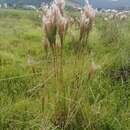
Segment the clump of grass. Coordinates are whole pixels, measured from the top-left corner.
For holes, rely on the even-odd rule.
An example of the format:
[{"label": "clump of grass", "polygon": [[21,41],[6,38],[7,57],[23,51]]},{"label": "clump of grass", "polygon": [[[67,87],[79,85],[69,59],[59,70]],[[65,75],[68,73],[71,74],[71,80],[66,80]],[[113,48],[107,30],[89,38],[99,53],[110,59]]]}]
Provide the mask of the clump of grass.
[{"label": "clump of grass", "polygon": [[[57,83],[55,84],[60,87],[58,91],[65,96],[65,89],[63,85],[63,57],[63,47],[65,35],[68,27],[68,22],[64,15],[64,11],[65,1],[63,0],[54,0],[54,1],[51,6],[51,7],[47,9],[45,13],[43,15],[43,21],[45,33],[45,41],[46,39],[45,45],[46,53],[47,51],[47,47],[48,47],[47,43],[49,43],[49,45],[51,48],[53,54],[54,60],[54,72],[56,80],[56,83],[57,81],[57,79],[60,78],[60,85],[57,85]],[[59,46],[60,52],[60,67],[58,64],[58,56],[57,39],[57,35],[59,35],[60,41],[60,48]],[[64,106],[63,108],[59,107],[61,108],[61,113],[60,110],[55,110],[62,114],[61,115],[60,117],[65,116],[62,111],[64,110],[62,110],[65,106],[65,104],[63,104]],[[60,120],[58,120],[58,121],[58,125],[62,124]],[[63,119],[63,123],[64,121],[66,119]],[[59,69],[60,71],[60,76],[59,73]],[[54,116],[57,117],[57,114]],[[57,123],[53,123],[56,125]],[[61,127],[63,127],[62,125]]]},{"label": "clump of grass", "polygon": [[101,39],[103,40],[104,44],[109,46],[111,44],[117,44],[118,45],[121,40],[122,39],[118,39],[122,37],[118,35],[121,35],[121,32],[119,31],[121,31],[119,27],[118,23],[117,23],[114,21],[110,20],[109,22],[105,23],[104,24],[102,28],[103,31],[101,33]]},{"label": "clump of grass", "polygon": [[89,4],[88,0],[86,0],[86,5],[85,5],[83,10],[81,12],[80,27],[80,36],[79,41],[82,47],[83,46],[84,48],[85,45],[83,44],[87,44],[89,34],[92,28],[93,23],[95,19],[95,12],[91,5]]},{"label": "clump of grass", "polygon": [[55,66],[59,65],[57,63],[57,42],[56,44],[57,33],[59,34],[60,40],[60,44],[61,48],[60,46],[61,54],[60,52],[61,62],[60,66],[61,70],[59,71],[62,71],[62,57],[63,43],[65,35],[67,28],[67,21],[65,17],[64,16],[64,10],[63,12],[65,2],[63,1],[61,1],[55,0],[51,6],[51,7],[47,9],[43,15],[43,21],[45,33],[46,36],[45,41],[46,41],[45,44],[46,51],[47,51],[48,43],[52,50],[54,58],[54,67],[56,78],[57,76],[57,69],[59,69]]}]

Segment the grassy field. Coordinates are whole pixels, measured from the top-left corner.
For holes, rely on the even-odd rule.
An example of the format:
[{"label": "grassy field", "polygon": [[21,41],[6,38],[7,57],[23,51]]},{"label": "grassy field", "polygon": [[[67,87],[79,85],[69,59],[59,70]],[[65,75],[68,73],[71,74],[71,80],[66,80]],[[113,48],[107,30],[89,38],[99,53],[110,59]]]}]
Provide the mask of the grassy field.
[{"label": "grassy field", "polygon": [[[73,27],[70,27],[65,40],[64,49],[63,66],[64,72],[62,85],[55,82],[54,78],[52,58],[51,49],[49,52],[48,60],[46,60],[43,44],[44,35],[41,26],[41,21],[37,14],[33,11],[11,10],[0,10],[0,130],[61,130],[59,127],[65,124],[64,130],[130,130],[130,24],[129,19],[124,21],[113,20],[105,22],[100,16],[97,16],[95,24],[89,38],[88,44],[84,54],[77,59],[77,55],[75,52],[77,38],[79,34],[78,30]],[[91,80],[88,80],[88,75],[89,67],[93,62],[101,67],[96,72]],[[32,70],[32,66],[29,63],[30,56],[33,60],[35,67],[35,75]],[[64,86],[65,94],[61,93],[61,86]],[[56,102],[60,100],[60,103]]]}]

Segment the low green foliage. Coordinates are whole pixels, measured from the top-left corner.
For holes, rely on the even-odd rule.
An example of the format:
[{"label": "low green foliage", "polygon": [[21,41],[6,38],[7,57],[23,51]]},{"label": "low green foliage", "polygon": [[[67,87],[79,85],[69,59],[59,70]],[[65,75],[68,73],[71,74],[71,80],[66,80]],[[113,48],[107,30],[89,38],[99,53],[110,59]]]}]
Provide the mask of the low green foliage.
[{"label": "low green foliage", "polygon": [[[69,28],[65,41],[63,62],[64,76],[63,84],[55,82],[53,73],[52,56],[51,51],[49,51],[48,59],[46,59],[43,47],[44,34],[42,34],[41,24],[37,14],[33,11],[11,10],[0,10],[0,85],[0,130],[42,130],[50,130],[54,129],[59,130],[63,129],[66,130],[130,130],[130,43],[130,28],[128,20],[121,23],[118,21],[114,21],[106,22],[98,16],[95,24],[89,38],[87,48],[85,48],[85,52],[78,59],[75,50],[78,43],[77,41],[79,32],[73,26]],[[100,65],[100,69],[98,69],[91,80],[88,79],[89,66],[91,65],[93,60],[97,65]],[[32,65],[28,61],[30,56],[34,60]],[[63,96],[61,87],[64,87],[66,92]],[[34,74],[32,68],[34,63],[36,72]],[[62,128],[63,124],[65,128]]]}]

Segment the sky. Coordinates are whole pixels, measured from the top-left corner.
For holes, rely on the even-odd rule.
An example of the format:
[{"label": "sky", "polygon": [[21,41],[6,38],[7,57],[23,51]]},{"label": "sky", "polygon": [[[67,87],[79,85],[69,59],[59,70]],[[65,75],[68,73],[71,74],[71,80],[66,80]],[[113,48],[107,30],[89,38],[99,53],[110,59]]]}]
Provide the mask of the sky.
[{"label": "sky", "polygon": [[122,7],[130,7],[130,0],[89,0],[92,4],[95,8],[96,7],[101,8],[99,7],[104,8],[109,8]]}]

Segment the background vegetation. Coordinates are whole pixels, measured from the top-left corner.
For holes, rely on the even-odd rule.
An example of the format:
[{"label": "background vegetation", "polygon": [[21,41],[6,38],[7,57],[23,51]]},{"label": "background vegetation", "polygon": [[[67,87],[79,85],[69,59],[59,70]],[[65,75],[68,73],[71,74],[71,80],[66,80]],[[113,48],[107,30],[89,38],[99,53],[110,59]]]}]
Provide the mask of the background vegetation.
[{"label": "background vegetation", "polygon": [[0,3],[8,3],[9,5],[16,4],[17,6],[28,5],[28,4],[33,5],[40,6],[42,2],[44,2],[48,3],[52,0],[0,0]]}]

